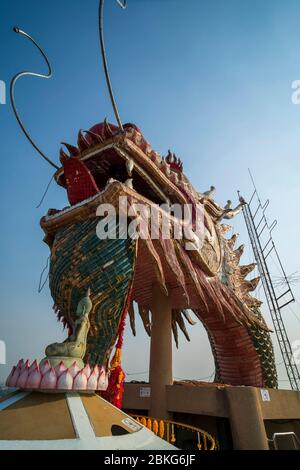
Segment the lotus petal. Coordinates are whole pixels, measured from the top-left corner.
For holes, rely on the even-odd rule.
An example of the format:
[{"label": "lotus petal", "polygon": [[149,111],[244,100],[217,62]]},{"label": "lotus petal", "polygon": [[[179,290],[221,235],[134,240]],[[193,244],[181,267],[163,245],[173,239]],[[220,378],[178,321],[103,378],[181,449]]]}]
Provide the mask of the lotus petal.
[{"label": "lotus petal", "polygon": [[40,371],[42,375],[45,375],[50,369],[51,371],[51,366],[48,360],[48,359],[44,361],[40,367]]},{"label": "lotus petal", "polygon": [[24,358],[20,359],[16,367],[16,368],[20,367],[21,368],[22,367],[24,363],[24,359],[22,359]]},{"label": "lotus petal", "polygon": [[37,366],[36,369],[30,372],[30,370],[29,368],[29,373],[26,385],[26,388],[31,389],[35,389],[39,388],[41,383],[42,377],[39,366]]},{"label": "lotus petal", "polygon": [[13,367],[8,377],[7,377],[5,385],[8,387],[11,387],[10,382],[11,384],[11,380],[16,369],[16,366],[13,366]]},{"label": "lotus petal", "polygon": [[35,371],[38,366],[38,364],[37,360],[34,360],[29,368],[29,374],[31,374],[31,372]]},{"label": "lotus petal", "polygon": [[73,383],[73,389],[76,390],[86,390],[87,388],[87,378],[85,374],[83,368],[77,375],[74,380]]},{"label": "lotus petal", "polygon": [[30,365],[30,361],[27,359],[25,363],[24,362],[21,368],[21,373],[24,372],[24,371],[29,369]]},{"label": "lotus petal", "polygon": [[92,373],[96,372],[94,373],[97,374],[97,380],[99,377],[100,373],[100,369],[98,365],[96,365],[93,370]]},{"label": "lotus petal", "polygon": [[16,386],[20,388],[24,388],[26,387],[26,383],[28,378],[29,367],[28,367],[22,371],[17,381],[17,382]]},{"label": "lotus petal", "polygon": [[60,376],[57,383],[57,389],[64,390],[71,390],[73,386],[73,378],[72,376],[67,369],[60,375]]},{"label": "lotus petal", "polygon": [[55,369],[55,372],[58,379],[67,369],[62,360],[54,369]]},{"label": "lotus petal", "polygon": [[98,381],[97,391],[98,390],[104,391],[107,390],[108,386],[108,375],[104,369],[103,369],[100,374]]},{"label": "lotus petal", "polygon": [[86,375],[87,380],[90,377],[91,373],[92,372],[91,367],[89,363],[87,363],[83,369],[82,368],[82,372]]},{"label": "lotus petal", "polygon": [[40,388],[43,389],[55,389],[57,384],[57,379],[55,371],[53,367],[49,369],[43,377],[40,384]]},{"label": "lotus petal", "polygon": [[10,381],[10,387],[16,387],[17,382],[21,372],[22,367],[20,366],[19,366],[15,368],[15,370],[12,375]]},{"label": "lotus petal", "polygon": [[99,373],[98,375],[97,370],[94,369],[89,378],[87,382],[87,389],[90,390],[96,390],[97,388],[98,383],[98,379]]},{"label": "lotus petal", "polygon": [[74,361],[74,363],[70,366],[68,370],[72,377],[75,378],[78,373],[80,369],[79,366],[78,366],[76,361]]}]

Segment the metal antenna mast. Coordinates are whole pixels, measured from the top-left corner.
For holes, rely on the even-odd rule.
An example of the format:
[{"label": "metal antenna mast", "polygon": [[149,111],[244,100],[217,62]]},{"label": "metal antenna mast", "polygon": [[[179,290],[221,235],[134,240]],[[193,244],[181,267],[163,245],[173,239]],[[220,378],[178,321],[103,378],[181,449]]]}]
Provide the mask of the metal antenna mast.
[{"label": "metal antenna mast", "polygon": [[[272,237],[272,232],[277,224],[277,220],[275,220],[269,225],[266,217],[265,212],[269,204],[269,200],[262,204],[252,176],[249,169],[250,176],[254,187],[254,191],[249,202],[243,206],[243,214],[259,272],[261,277],[266,299],[273,323],[283,360],[292,390],[300,390],[300,374],[294,359],[293,352],[291,346],[281,314],[282,309],[295,300],[293,293]],[[278,292],[278,287],[273,284],[267,259],[272,252],[277,260],[283,281],[282,283],[283,291]],[[244,200],[242,199],[238,190],[239,199]]]}]

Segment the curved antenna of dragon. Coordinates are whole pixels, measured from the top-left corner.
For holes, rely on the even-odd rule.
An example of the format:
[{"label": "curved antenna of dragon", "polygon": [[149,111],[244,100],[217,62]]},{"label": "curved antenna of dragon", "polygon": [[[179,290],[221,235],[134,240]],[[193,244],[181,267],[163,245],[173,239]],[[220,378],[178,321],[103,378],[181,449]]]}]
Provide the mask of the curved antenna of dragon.
[{"label": "curved antenna of dragon", "polygon": [[[28,33],[17,27],[13,27],[13,31],[29,39],[39,51],[43,57],[48,67],[48,73],[44,74],[27,71],[19,72],[12,78],[10,86],[10,99],[13,110],[18,123],[22,131],[31,144],[44,160],[48,162],[53,167],[58,171],[59,168],[38,146],[34,141],[25,127],[18,111],[15,98],[15,87],[16,83],[21,77],[28,76],[32,76],[40,78],[50,79],[52,76],[52,72],[51,65],[46,54],[36,41]],[[108,89],[112,105],[120,130],[124,132],[123,126],[119,114],[113,92],[108,67],[104,38],[103,21],[103,14],[104,0],[99,0],[99,32],[101,49],[103,65]],[[127,6],[127,1],[116,0],[116,3],[124,10]]]},{"label": "curved antenna of dragon", "polygon": [[16,83],[21,77],[26,76],[32,76],[36,77],[49,79],[52,75],[52,71],[50,63],[46,55],[42,49],[37,43],[29,34],[17,27],[13,27],[13,31],[27,38],[35,45],[42,55],[47,65],[48,69],[48,74],[44,74],[33,72],[26,71],[20,72],[15,75],[11,81],[10,88],[10,98],[12,107],[16,118],[23,132],[31,144],[37,151],[42,157],[45,160],[52,166],[57,169],[59,168],[53,161],[49,159],[41,149],[37,146],[24,126],[15,103],[15,87]]},{"label": "curved antenna of dragon", "polygon": [[[104,41],[103,18],[103,14],[104,0],[99,0],[99,30],[102,58],[104,69],[107,85],[109,92],[112,105],[115,115],[118,124],[121,131],[124,132],[123,126],[120,118],[118,110],[116,104],[112,88],[109,72],[107,63],[107,59],[105,45]],[[127,8],[127,3],[125,0],[123,3],[119,0],[116,0],[117,4],[123,9]]]}]

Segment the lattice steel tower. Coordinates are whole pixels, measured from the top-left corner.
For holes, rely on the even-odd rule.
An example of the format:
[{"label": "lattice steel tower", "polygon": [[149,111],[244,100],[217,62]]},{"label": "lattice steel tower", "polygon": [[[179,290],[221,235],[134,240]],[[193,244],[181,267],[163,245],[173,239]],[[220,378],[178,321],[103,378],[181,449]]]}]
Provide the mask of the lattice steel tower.
[{"label": "lattice steel tower", "polygon": [[[282,356],[290,384],[293,390],[300,390],[300,374],[295,362],[292,349],[281,314],[282,309],[295,300],[289,281],[287,277],[272,237],[272,232],[277,224],[276,219],[269,225],[266,217],[265,212],[269,204],[269,200],[262,204],[253,179],[249,171],[254,188],[254,191],[249,202],[243,206],[243,214],[257,265],[261,278],[264,291]],[[278,287],[274,283],[271,276],[267,260],[272,252],[276,258],[281,274],[281,286],[280,293]],[[241,202],[243,200],[238,192]]]}]

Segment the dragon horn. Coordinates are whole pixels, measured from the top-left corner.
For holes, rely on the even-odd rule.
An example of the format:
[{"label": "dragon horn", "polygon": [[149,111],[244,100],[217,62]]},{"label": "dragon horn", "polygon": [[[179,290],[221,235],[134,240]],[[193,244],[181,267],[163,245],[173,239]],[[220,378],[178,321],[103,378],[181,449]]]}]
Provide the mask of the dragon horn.
[{"label": "dragon horn", "polygon": [[62,165],[70,158],[69,155],[66,154],[62,148],[61,147],[59,154],[59,158]]},{"label": "dragon horn", "polygon": [[84,135],[82,130],[80,130],[78,134],[78,138],[77,143],[80,150],[81,151],[83,151],[90,147],[90,144]]},{"label": "dragon horn", "polygon": [[66,149],[67,148],[70,153],[71,157],[75,157],[79,156],[80,153],[78,148],[70,144],[63,142],[62,141],[62,145],[65,145]]}]

